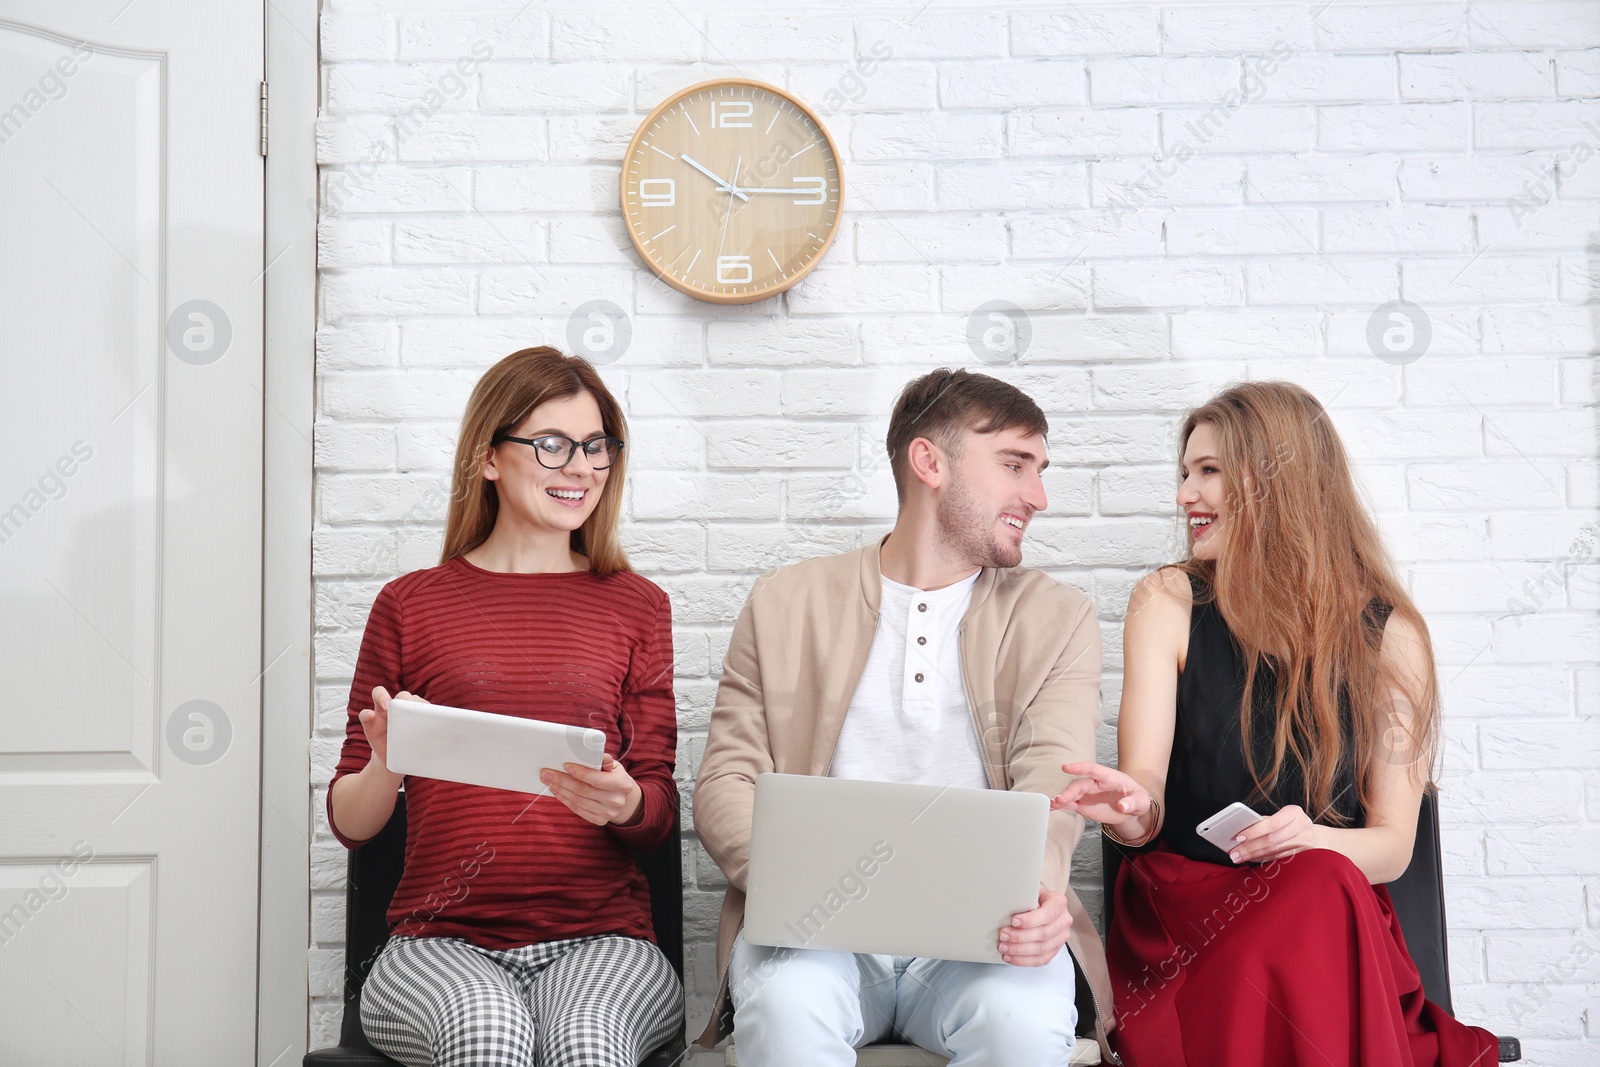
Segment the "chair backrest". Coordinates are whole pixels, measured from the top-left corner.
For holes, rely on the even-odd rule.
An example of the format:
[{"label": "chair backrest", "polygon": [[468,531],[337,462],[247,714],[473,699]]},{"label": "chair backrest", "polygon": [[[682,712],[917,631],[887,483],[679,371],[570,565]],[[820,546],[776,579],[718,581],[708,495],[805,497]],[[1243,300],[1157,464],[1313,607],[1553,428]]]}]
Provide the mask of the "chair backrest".
[{"label": "chair backrest", "polygon": [[[389,822],[376,836],[349,854],[346,905],[345,1009],[341,1029],[341,1046],[367,1048],[356,1005],[367,975],[390,934],[386,914],[403,872],[406,837],[406,796],[402,789]],[[649,886],[653,924],[659,946],[681,979],[683,974],[682,864],[678,822],[675,814],[672,832],[661,846],[648,852],[634,851],[634,857]]]},{"label": "chair backrest", "polygon": [[1449,976],[1447,932],[1437,792],[1431,784],[1424,790],[1411,862],[1401,877],[1386,885],[1410,953],[1420,973],[1427,998],[1453,1015]]},{"label": "chair backrest", "polygon": [[[1400,878],[1387,885],[1408,949],[1420,973],[1427,998],[1453,1014],[1449,980],[1448,954],[1437,795],[1431,783],[1423,793],[1411,862]],[[1113,899],[1117,875],[1124,857],[1146,850],[1119,845],[1101,833],[1101,851],[1103,863],[1103,931],[1109,931],[1113,916]]]}]

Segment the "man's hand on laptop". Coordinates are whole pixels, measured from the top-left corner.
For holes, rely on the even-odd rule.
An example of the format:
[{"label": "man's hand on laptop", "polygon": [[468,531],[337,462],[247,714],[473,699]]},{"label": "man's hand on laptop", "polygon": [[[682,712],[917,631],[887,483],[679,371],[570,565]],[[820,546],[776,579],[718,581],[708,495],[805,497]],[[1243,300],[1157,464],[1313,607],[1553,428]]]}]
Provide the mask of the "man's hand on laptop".
[{"label": "man's hand on laptop", "polygon": [[1068,938],[1072,921],[1065,895],[1041,886],[1038,908],[1015,914],[1010,927],[999,930],[998,948],[1004,961],[1017,966],[1042,966],[1052,961]]},{"label": "man's hand on laptop", "polygon": [[359,719],[372,752],[372,758],[387,770],[387,730],[388,706],[391,699],[402,699],[427,703],[422,697],[405,691],[399,692],[392,698],[384,687],[378,686],[372,690],[374,706],[359,713]]},{"label": "man's hand on laptop", "polygon": [[642,817],[642,790],[620,763],[608,753],[603,756],[602,767],[597,770],[577,763],[566,763],[562,772],[547,768],[541,772],[541,779],[558,799],[577,815],[595,825],[603,826],[608,824],[629,825]]}]

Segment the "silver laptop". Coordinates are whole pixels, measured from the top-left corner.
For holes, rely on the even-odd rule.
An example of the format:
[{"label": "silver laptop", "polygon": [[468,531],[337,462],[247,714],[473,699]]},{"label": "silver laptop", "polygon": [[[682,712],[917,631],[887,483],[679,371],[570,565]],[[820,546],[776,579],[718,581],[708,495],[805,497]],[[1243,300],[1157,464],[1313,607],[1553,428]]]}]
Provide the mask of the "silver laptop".
[{"label": "silver laptop", "polygon": [[1037,908],[1047,831],[1049,798],[1039,793],[898,784],[769,773],[756,778],[744,935],[751,944],[998,963],[997,935],[1014,914]]}]

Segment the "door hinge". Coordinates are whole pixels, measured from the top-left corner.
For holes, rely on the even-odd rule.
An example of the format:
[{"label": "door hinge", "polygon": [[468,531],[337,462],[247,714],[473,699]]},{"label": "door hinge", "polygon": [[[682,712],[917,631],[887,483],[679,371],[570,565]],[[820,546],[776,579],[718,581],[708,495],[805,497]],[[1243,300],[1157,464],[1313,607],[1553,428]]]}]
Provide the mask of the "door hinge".
[{"label": "door hinge", "polygon": [[268,153],[268,84],[265,80],[259,83],[259,152],[262,157],[266,157]]}]

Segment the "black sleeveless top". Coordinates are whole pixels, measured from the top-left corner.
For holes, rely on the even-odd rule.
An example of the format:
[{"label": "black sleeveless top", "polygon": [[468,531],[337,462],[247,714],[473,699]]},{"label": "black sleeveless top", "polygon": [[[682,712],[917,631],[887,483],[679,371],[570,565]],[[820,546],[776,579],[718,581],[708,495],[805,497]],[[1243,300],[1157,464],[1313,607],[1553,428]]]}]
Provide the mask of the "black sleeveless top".
[{"label": "black sleeveless top", "polygon": [[[1166,785],[1166,810],[1160,839],[1171,849],[1194,860],[1231,865],[1226,853],[1199,837],[1196,826],[1236,800],[1266,816],[1289,804],[1305,805],[1303,778],[1292,757],[1287,757],[1271,794],[1264,796],[1254,781],[1243,754],[1240,713],[1245,679],[1243,655],[1203,580],[1190,576],[1193,599],[1187,657],[1178,682],[1175,729]],[[1272,761],[1271,724],[1275,712],[1276,682],[1269,666],[1257,677],[1253,695],[1253,743],[1256,767],[1264,774]],[[1340,699],[1340,713],[1347,741],[1344,761],[1334,782],[1331,811],[1344,816],[1346,827],[1366,824],[1354,784],[1354,757],[1349,743],[1351,710],[1347,693]],[[1392,607],[1374,599],[1363,618],[1379,640]],[[1308,811],[1316,822],[1320,813]]]}]

